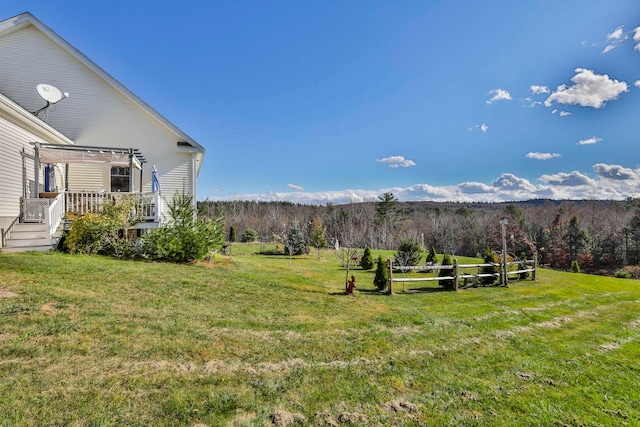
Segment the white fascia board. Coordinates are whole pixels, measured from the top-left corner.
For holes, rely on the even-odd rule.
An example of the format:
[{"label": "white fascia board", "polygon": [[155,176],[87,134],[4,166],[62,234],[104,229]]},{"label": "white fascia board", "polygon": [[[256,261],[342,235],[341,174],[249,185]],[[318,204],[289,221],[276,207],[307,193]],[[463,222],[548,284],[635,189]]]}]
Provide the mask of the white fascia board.
[{"label": "white fascia board", "polygon": [[104,80],[148,114],[175,134],[178,140],[183,140],[198,148],[203,157],[205,152],[205,148],[199,144],[158,112],[128,89],[95,63],[87,57],[56,33],[28,12],[22,14],[0,22],[0,37],[10,33],[30,24],[35,27]]},{"label": "white fascia board", "polygon": [[198,147],[178,146],[177,151],[181,153],[190,153],[194,155],[196,164],[195,171],[196,169],[196,177],[199,173],[201,168],[204,155],[203,151],[201,151]]},{"label": "white fascia board", "polygon": [[202,151],[195,147],[178,147],[178,152],[185,153],[199,153]]}]

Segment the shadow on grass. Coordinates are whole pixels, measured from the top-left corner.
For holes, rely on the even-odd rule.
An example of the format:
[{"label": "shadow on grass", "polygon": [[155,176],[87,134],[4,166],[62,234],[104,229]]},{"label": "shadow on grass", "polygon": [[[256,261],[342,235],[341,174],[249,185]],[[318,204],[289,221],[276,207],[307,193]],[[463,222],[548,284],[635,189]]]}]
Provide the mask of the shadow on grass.
[{"label": "shadow on grass", "polygon": [[[394,294],[411,294],[426,293],[449,292],[453,292],[444,288],[428,287],[422,287],[424,288],[399,289],[394,289]],[[386,290],[381,291],[376,289],[361,289],[355,291],[355,294],[364,294],[371,295],[388,296],[388,291]],[[337,292],[330,292],[329,295],[332,296],[347,296],[347,292],[343,291]]]},{"label": "shadow on grass", "polygon": [[356,291],[359,293],[374,295],[387,295],[387,291],[386,290],[370,289],[361,289]]},{"label": "shadow on grass", "polygon": [[396,294],[397,293],[426,293],[447,292],[453,292],[442,287],[423,287],[421,288],[414,288],[402,290],[400,289],[395,289]]},{"label": "shadow on grass", "polygon": [[[376,295],[387,295],[387,291],[381,291],[373,289],[364,289],[360,290],[356,289],[355,291],[355,295],[361,294]],[[348,296],[348,295],[345,291],[342,291],[338,292],[330,292],[329,295],[332,296],[337,296],[341,295],[344,296]]]}]

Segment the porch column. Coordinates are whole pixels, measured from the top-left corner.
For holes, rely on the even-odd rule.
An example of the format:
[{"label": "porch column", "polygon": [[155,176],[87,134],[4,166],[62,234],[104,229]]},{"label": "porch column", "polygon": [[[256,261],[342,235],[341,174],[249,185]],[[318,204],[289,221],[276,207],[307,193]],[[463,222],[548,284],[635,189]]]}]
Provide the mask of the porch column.
[{"label": "porch column", "polygon": [[34,162],[35,189],[35,197],[32,193],[31,198],[39,198],[39,190],[40,168],[40,164],[39,145],[40,145],[37,141],[34,146],[35,155]]},{"label": "porch column", "polygon": [[196,153],[192,153],[191,170],[191,194],[193,198],[193,206],[197,216],[197,168]]},{"label": "porch column", "polygon": [[131,147],[129,150],[129,192],[132,193],[134,192],[134,176],[133,172],[134,168],[134,164],[133,157],[134,157],[133,150]]},{"label": "porch column", "polygon": [[28,180],[27,182],[26,160],[26,152],[24,147],[23,147],[21,152],[22,164],[22,193],[23,199],[27,199]]}]

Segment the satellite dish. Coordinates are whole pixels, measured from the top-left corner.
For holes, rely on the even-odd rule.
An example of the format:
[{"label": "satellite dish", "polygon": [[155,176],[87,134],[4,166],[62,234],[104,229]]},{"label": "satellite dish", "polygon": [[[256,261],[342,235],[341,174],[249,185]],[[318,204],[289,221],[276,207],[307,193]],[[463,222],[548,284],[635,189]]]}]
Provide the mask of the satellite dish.
[{"label": "satellite dish", "polygon": [[50,104],[54,104],[69,96],[69,92],[62,93],[59,89],[54,86],[46,84],[38,84],[36,88],[39,95],[46,101]]},{"label": "satellite dish", "polygon": [[69,96],[69,92],[62,92],[54,86],[47,84],[37,84],[36,89],[37,93],[46,101],[46,105],[33,113],[38,116],[40,112],[45,111],[45,116],[44,120],[46,121],[48,117],[48,108],[52,105],[57,103]]}]

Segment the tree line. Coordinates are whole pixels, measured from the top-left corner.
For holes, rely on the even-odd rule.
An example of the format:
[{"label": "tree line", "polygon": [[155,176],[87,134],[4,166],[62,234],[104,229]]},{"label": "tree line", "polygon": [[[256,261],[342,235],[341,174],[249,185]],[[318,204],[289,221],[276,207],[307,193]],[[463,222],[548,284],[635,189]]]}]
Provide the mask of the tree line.
[{"label": "tree line", "polygon": [[224,216],[228,242],[240,241],[285,242],[294,229],[298,240],[303,236],[307,246],[318,247],[323,245],[396,250],[402,241],[409,239],[419,243],[425,252],[433,248],[438,252],[453,255],[484,257],[487,247],[498,252],[502,247],[501,220],[507,220],[506,235],[508,253],[529,258],[536,253],[540,263],[555,268],[568,269],[576,262],[584,269],[609,269],[638,264],[640,260],[640,200],[608,201],[587,200],[575,201],[537,200],[505,203],[401,202],[391,193],[384,193],[374,201],[343,204],[309,205],[278,201],[267,202],[245,201],[199,201],[200,214],[214,218]]}]

